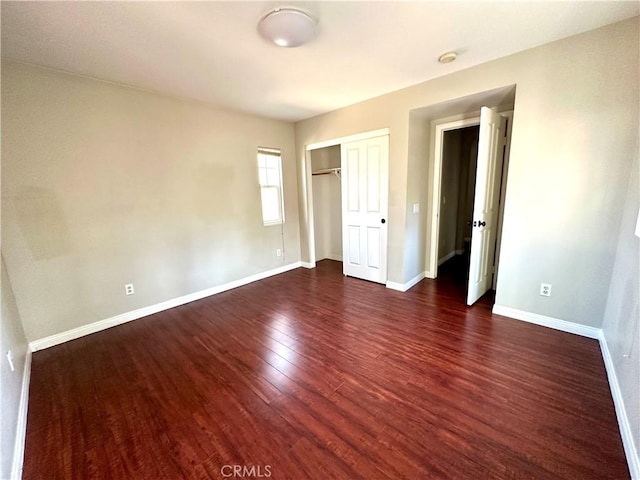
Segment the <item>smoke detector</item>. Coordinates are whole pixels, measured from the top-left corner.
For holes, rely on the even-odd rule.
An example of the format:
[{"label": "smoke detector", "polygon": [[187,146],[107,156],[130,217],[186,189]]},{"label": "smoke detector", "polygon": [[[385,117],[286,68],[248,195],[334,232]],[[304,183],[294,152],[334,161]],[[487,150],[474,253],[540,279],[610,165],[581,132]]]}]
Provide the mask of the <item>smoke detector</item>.
[{"label": "smoke detector", "polygon": [[452,62],[456,60],[458,54],[454,51],[450,51],[441,55],[438,59],[439,62],[443,64],[447,64]]}]

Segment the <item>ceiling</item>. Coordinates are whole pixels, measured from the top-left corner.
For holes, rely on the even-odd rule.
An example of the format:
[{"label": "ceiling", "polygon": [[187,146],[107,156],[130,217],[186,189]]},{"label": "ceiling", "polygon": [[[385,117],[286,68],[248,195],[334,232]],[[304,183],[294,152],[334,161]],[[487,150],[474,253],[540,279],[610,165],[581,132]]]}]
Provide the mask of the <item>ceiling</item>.
[{"label": "ceiling", "polygon": [[[1,1],[2,56],[13,59],[241,111],[291,121],[304,119],[459,70],[640,14],[640,2],[594,1],[442,2],[15,2]],[[319,35],[312,43],[293,49],[275,47],[261,38],[256,31],[257,21],[275,6],[298,6],[319,18]],[[455,62],[445,65],[437,63],[438,55],[454,49],[460,55]]]}]

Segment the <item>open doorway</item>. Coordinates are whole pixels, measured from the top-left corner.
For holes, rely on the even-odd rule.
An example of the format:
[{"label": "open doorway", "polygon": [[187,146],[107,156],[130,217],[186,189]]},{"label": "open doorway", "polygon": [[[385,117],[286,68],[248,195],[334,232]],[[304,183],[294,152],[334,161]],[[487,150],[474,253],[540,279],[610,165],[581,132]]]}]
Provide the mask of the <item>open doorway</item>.
[{"label": "open doorway", "polygon": [[448,282],[453,281],[465,290],[466,304],[471,305],[486,293],[495,289],[497,279],[506,179],[507,175],[512,111],[501,114],[496,110],[482,107],[480,117],[454,122],[434,122],[436,139],[434,153],[435,160],[433,224],[431,248],[433,278],[437,278],[439,269],[446,273]]},{"label": "open doorway", "polygon": [[439,272],[449,277],[453,284],[465,289],[468,281],[472,227],[473,209],[475,191],[479,125],[473,125],[465,126],[444,132],[442,146],[442,175],[440,197],[440,222],[438,236],[437,268]]},{"label": "open doorway", "polygon": [[442,173],[440,203],[440,222],[438,244],[438,268],[456,256],[468,257],[470,251],[471,233],[471,224],[473,213],[473,202],[475,191],[477,152],[479,125],[474,125],[444,132],[442,160]]}]

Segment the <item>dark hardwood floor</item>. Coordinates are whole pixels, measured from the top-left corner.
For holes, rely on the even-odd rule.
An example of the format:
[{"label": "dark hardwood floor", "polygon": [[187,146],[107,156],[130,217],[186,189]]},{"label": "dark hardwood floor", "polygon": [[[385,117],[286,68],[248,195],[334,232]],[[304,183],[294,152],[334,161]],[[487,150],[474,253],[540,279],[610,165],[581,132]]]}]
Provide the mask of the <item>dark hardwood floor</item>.
[{"label": "dark hardwood floor", "polygon": [[491,314],[491,297],[468,309],[464,304],[464,288],[456,269],[445,266],[438,281],[425,280],[404,294],[383,286],[341,276],[341,263],[323,260],[315,270],[299,269],[39,352],[33,356],[24,479],[217,479],[230,478],[317,479],[487,479],[491,478],[572,479],[629,478],[600,349],[596,341]]}]

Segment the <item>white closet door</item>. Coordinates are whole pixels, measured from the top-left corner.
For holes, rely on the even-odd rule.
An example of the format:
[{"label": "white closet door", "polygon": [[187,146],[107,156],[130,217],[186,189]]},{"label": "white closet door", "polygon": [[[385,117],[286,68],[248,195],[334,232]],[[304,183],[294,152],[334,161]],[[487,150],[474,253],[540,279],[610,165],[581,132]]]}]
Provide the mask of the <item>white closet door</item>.
[{"label": "white closet door", "polygon": [[343,242],[343,274],[384,284],[387,278],[387,236],[389,136],[378,137],[344,144],[341,147]]}]

